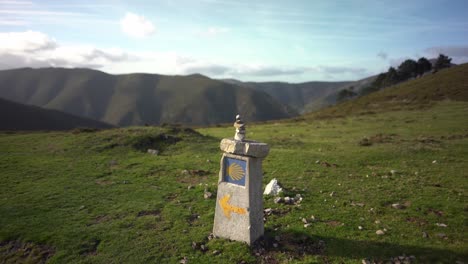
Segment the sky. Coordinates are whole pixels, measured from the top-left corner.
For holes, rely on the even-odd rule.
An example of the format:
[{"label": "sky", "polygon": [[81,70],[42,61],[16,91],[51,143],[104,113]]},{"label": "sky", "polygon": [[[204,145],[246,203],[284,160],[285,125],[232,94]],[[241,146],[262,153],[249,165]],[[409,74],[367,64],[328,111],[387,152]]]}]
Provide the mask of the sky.
[{"label": "sky", "polygon": [[444,0],[322,0],[153,0],[149,1],[97,0],[0,0],[0,69],[27,67],[87,67],[114,74],[129,73],[154,73],[172,75],[203,74],[213,78],[233,78],[245,81],[282,81],[289,82],[357,80],[385,71],[391,66],[398,66],[404,59],[433,58],[440,53],[450,56],[455,63],[468,62],[468,0]]}]

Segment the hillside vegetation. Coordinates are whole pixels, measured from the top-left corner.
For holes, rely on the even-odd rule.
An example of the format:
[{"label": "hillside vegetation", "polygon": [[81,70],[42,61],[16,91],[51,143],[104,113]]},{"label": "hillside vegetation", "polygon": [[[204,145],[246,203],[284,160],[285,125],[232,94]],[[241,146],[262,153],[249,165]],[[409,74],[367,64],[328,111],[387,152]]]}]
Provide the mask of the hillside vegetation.
[{"label": "hillside vegetation", "polygon": [[461,101],[468,101],[468,64],[461,64],[463,65],[454,66],[450,68],[441,70],[434,74],[428,74],[422,77],[415,79],[384,89],[356,99],[347,101],[311,114],[307,117],[330,117],[343,116],[353,114],[367,114],[392,110],[425,108],[438,101],[444,100]]},{"label": "hillside vegetation", "polygon": [[193,125],[204,125],[231,122],[233,117],[238,113],[242,114],[247,121],[257,121],[286,118],[291,116],[295,113],[266,93],[214,80],[198,74],[186,76],[168,76],[152,74],[137,74],[111,75],[98,71],[87,69],[75,69],[53,68],[33,69],[20,69],[0,71],[0,97],[17,102],[58,110],[76,115],[94,119],[120,126],[171,123],[179,123]]},{"label": "hillside vegetation", "polygon": [[0,130],[67,130],[75,128],[111,128],[111,125],[101,122],[68,114],[54,110],[43,109],[39,107],[20,104],[6,100],[0,98]]}]

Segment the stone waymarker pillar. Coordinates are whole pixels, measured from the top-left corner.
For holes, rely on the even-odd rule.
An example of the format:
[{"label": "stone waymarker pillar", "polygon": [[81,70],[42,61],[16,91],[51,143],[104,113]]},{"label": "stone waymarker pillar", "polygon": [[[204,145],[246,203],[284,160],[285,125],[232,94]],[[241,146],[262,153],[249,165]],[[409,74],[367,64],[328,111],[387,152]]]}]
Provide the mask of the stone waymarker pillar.
[{"label": "stone waymarker pillar", "polygon": [[253,141],[245,140],[245,125],[237,114],[235,125],[236,131],[234,139],[223,139],[220,144],[220,148],[224,153],[221,159],[216,204],[213,233],[216,236],[244,242],[251,244],[264,234],[263,213],[262,178],[262,160],[269,154],[269,148],[267,144]]}]

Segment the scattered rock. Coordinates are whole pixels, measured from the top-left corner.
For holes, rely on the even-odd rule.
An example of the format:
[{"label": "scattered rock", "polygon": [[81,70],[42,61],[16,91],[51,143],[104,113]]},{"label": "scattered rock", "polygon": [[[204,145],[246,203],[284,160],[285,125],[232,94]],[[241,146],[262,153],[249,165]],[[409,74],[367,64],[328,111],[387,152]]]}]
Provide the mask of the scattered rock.
[{"label": "scattered rock", "polygon": [[365,204],[363,203],[355,203],[353,200],[353,203],[352,201],[350,205],[353,206],[364,207]]},{"label": "scattered rock", "polygon": [[435,225],[439,227],[445,227],[443,228],[447,227],[447,225],[443,223],[436,223]]},{"label": "scattered rock", "polygon": [[302,218],[301,221],[305,224],[309,223],[308,222],[306,218]]},{"label": "scattered rock", "polygon": [[193,241],[192,242],[192,249],[196,250],[197,248],[198,250],[198,243],[197,243]]},{"label": "scattered rock", "polygon": [[378,235],[383,235],[386,233],[382,230],[377,230],[376,233]]},{"label": "scattered rock", "polygon": [[277,196],[281,191],[282,193],[282,189],[278,182],[276,178],[275,178],[271,180],[266,186],[263,194],[266,195],[270,195]]},{"label": "scattered rock", "polygon": [[362,226],[358,226],[359,231],[360,230],[363,230],[363,227]]},{"label": "scattered rock", "polygon": [[285,198],[284,196],[284,203],[287,204],[292,204],[294,201],[294,199],[289,197],[290,196],[286,196]]},{"label": "scattered rock", "polygon": [[181,174],[186,175],[190,174],[189,173],[189,171],[187,170],[183,170],[182,169]]},{"label": "scattered rock", "polygon": [[188,185],[187,188],[189,190],[194,188],[194,186],[190,185]]},{"label": "scattered rock", "polygon": [[285,200],[281,197],[277,197],[274,199],[274,203],[278,204],[279,203],[283,203],[284,201]]},{"label": "scattered rock", "polygon": [[397,173],[397,171],[395,170],[390,170],[390,174],[393,176],[395,176]]},{"label": "scattered rock", "polygon": [[433,160],[432,163],[432,164],[436,164],[437,162],[437,160]]},{"label": "scattered rock", "polygon": [[448,238],[446,234],[444,233],[437,233],[436,236],[440,238],[447,239]]},{"label": "scattered rock", "polygon": [[148,149],[147,152],[148,153],[152,155],[156,155],[155,156],[159,155],[159,150],[153,149]]},{"label": "scattered rock", "polygon": [[398,203],[394,203],[396,204],[392,204],[391,207],[395,209],[405,209],[406,207],[405,206]]},{"label": "scattered rock", "polygon": [[179,263],[182,264],[187,264],[188,262],[188,261],[187,257],[183,257],[182,261],[181,259]]},{"label": "scattered rock", "polygon": [[219,255],[221,252],[219,250],[215,250],[211,253],[214,255]]},{"label": "scattered rock", "polygon": [[422,237],[424,238],[428,238],[429,237],[427,233],[424,231],[422,233]]},{"label": "scattered rock", "polygon": [[213,194],[210,192],[204,192],[204,199],[210,199],[211,198]]},{"label": "scattered rock", "polygon": [[304,223],[304,228],[308,228],[311,224],[310,223],[306,223],[305,225]]},{"label": "scattered rock", "polygon": [[202,252],[206,252],[208,249],[206,245],[202,244],[201,246],[200,244],[200,249]]},{"label": "scattered rock", "polygon": [[207,237],[208,240],[210,240],[214,239],[214,237],[213,233],[210,233]]}]

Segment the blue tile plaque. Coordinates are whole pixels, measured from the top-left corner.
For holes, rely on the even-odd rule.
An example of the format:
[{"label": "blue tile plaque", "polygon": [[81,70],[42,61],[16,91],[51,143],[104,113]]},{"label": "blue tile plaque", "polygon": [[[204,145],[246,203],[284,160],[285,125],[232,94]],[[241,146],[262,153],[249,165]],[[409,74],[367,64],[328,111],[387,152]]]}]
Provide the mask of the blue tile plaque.
[{"label": "blue tile plaque", "polygon": [[246,161],[227,157],[225,157],[224,160],[224,168],[225,168],[223,181],[238,185],[245,186],[246,170]]}]

